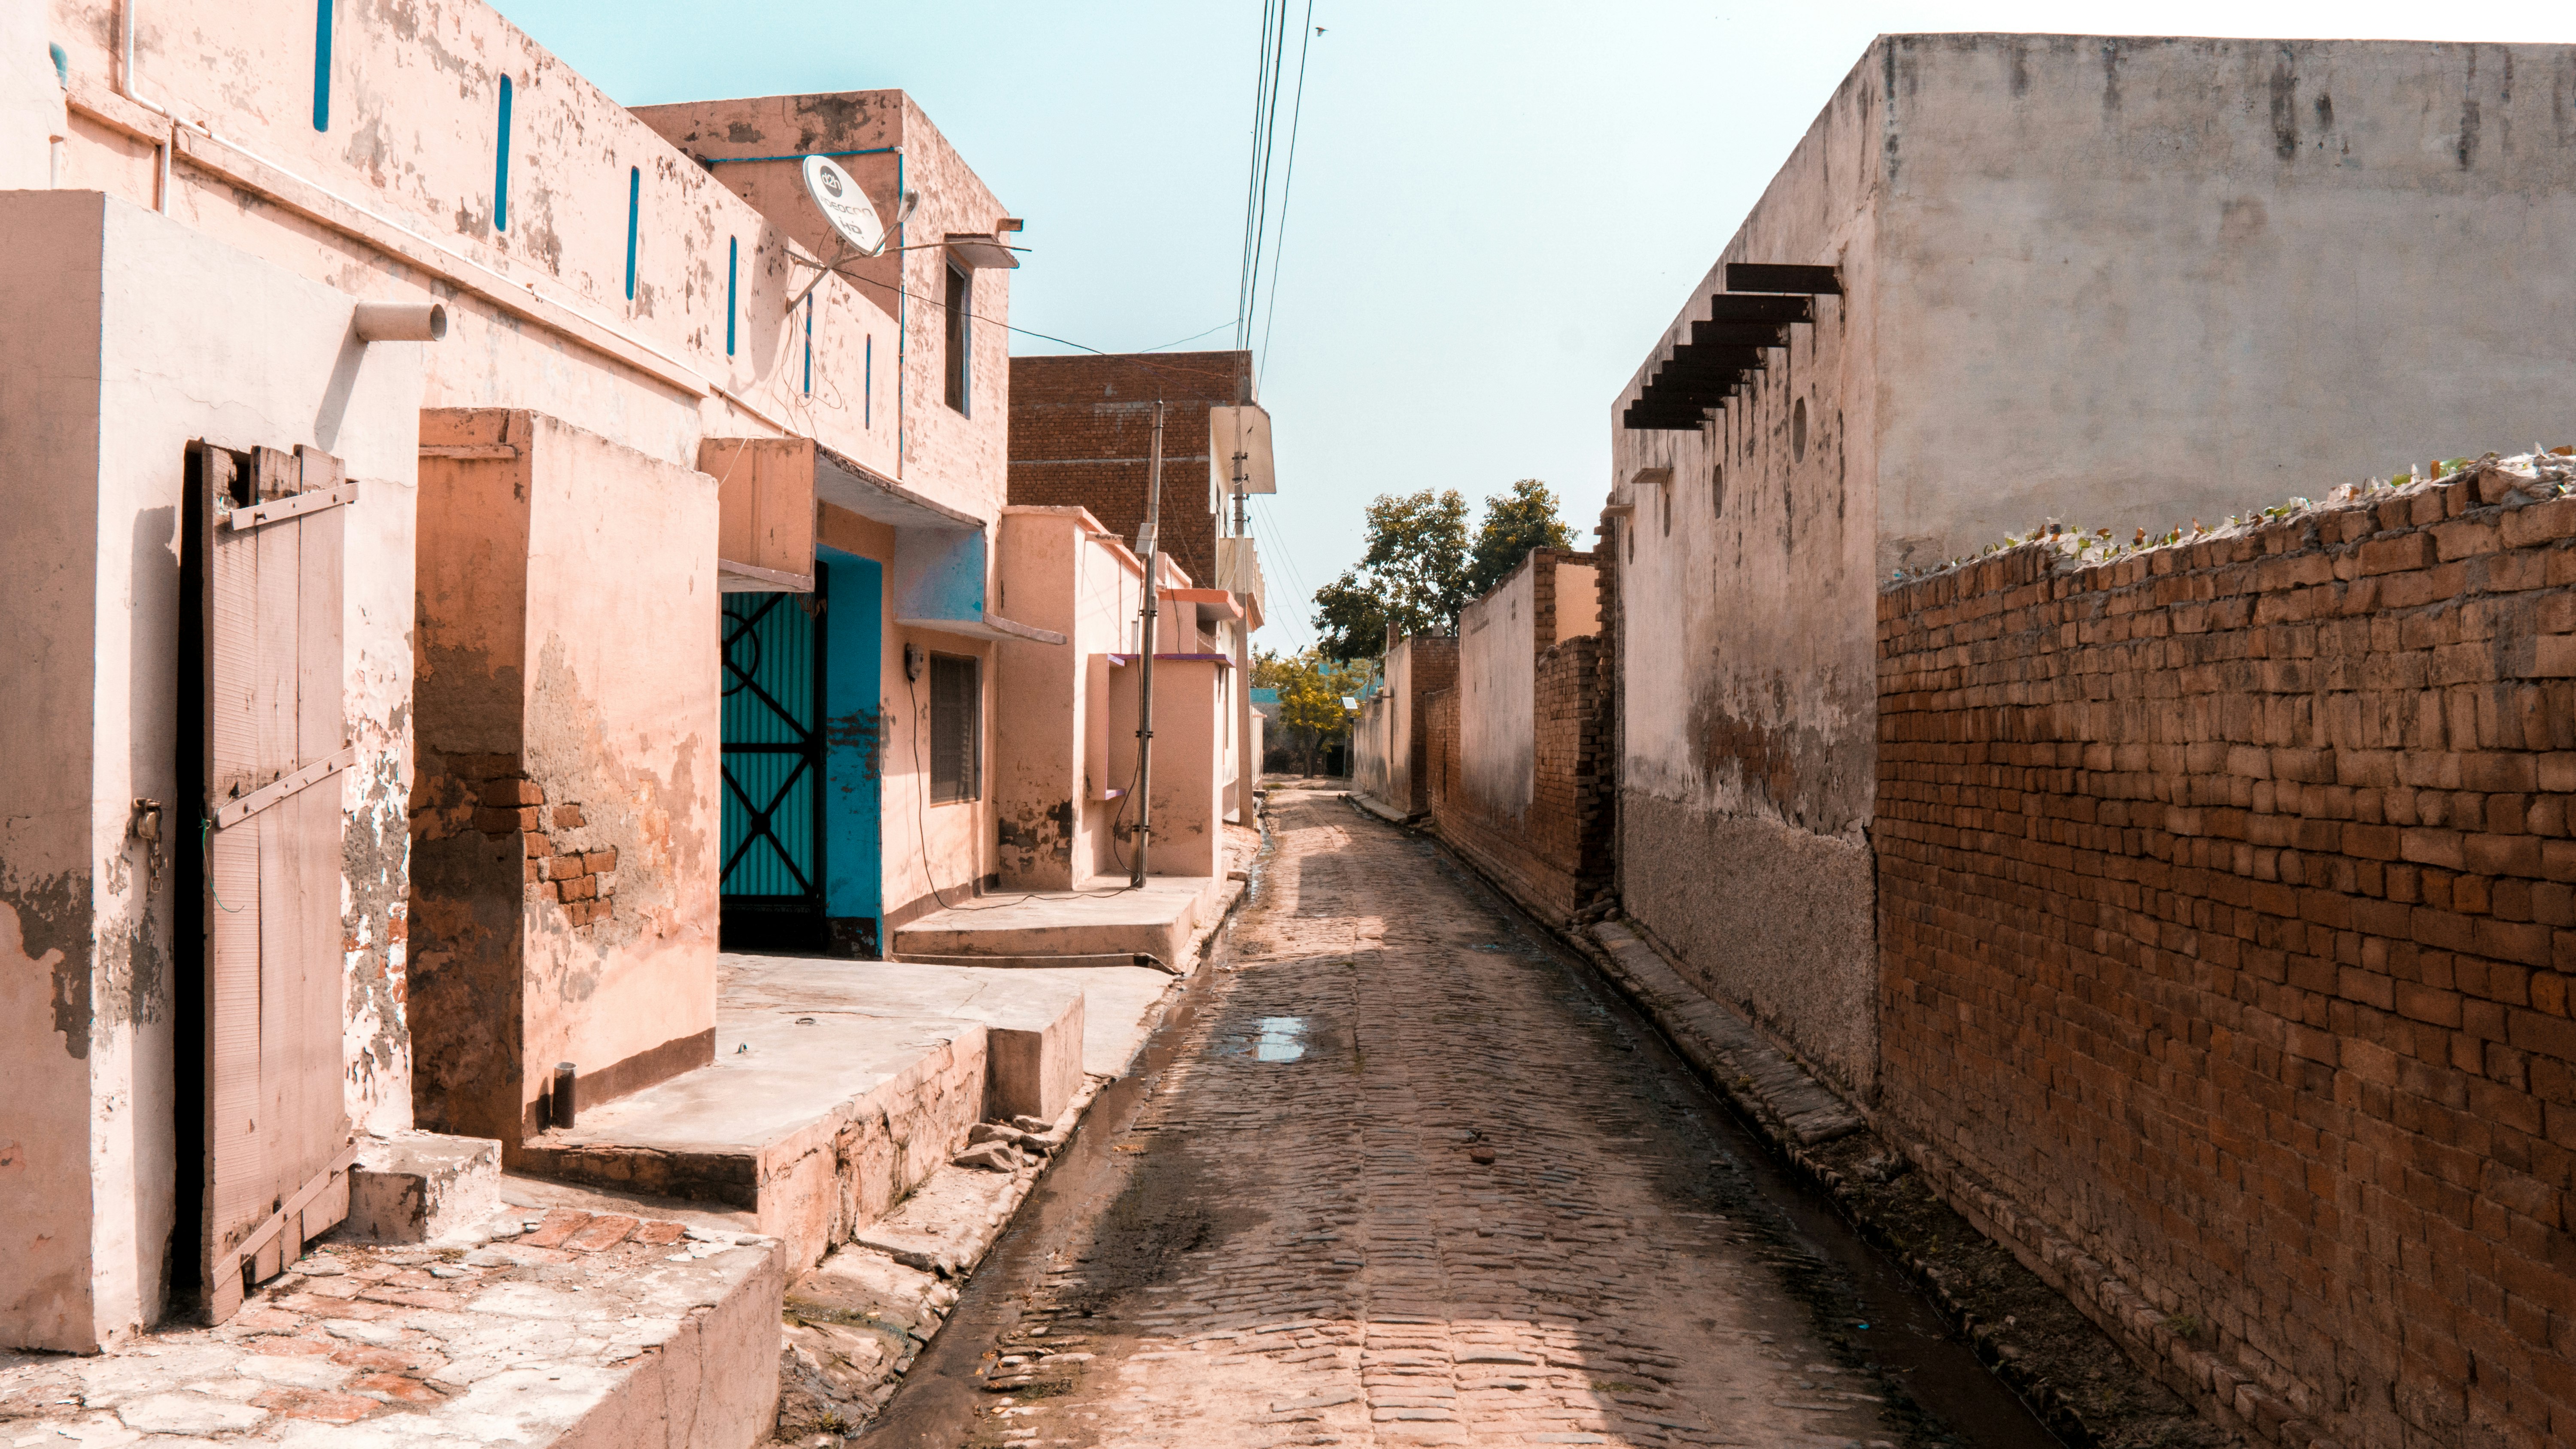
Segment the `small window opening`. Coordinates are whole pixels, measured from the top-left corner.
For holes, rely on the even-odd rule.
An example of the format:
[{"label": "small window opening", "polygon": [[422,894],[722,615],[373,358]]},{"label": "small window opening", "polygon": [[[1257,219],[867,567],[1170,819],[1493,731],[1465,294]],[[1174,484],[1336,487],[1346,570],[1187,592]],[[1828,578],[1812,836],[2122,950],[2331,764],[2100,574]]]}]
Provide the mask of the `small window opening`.
[{"label": "small window opening", "polygon": [[318,132],[327,132],[329,125],[333,31],[335,0],[318,0],[317,11],[314,76],[313,128]]},{"label": "small window opening", "polygon": [[1802,461],[1807,447],[1807,406],[1803,397],[1795,401],[1792,414],[1792,439],[1793,461]]},{"label": "small window opening", "polygon": [[625,262],[625,296],[630,302],[636,297],[638,236],[640,216],[640,168],[630,168],[630,185]]},{"label": "small window opening", "polygon": [[1712,464],[1711,488],[1713,516],[1723,517],[1725,498],[1725,475],[1723,463]]},{"label": "small window opening", "polygon": [[1668,481],[1659,491],[1661,531],[1664,536],[1670,536],[1672,523],[1672,501],[1673,485]]},{"label": "small window opening", "polygon": [[863,353],[863,428],[872,427],[873,381],[873,334],[865,337]]},{"label": "small window opening", "polygon": [[931,694],[929,727],[930,739],[931,802],[943,803],[978,799],[978,759],[980,696],[979,661],[975,658],[933,654],[930,661]]},{"label": "small window opening", "polygon": [[952,409],[971,416],[969,390],[970,367],[971,274],[951,263],[947,268],[945,298],[946,319],[945,400]]},{"label": "small window opening", "polygon": [[812,393],[813,371],[813,319],[814,301],[812,292],[808,292],[805,303],[803,358],[803,392],[808,395]]},{"label": "small window opening", "polygon": [[506,231],[508,223],[508,195],[513,85],[512,78],[505,74],[499,78],[495,184],[493,216],[495,230]]},{"label": "small window opening", "polygon": [[1635,558],[1635,529],[1633,516],[1624,523],[1622,531],[1625,536],[1625,549],[1627,561],[1633,563]]},{"label": "small window opening", "polygon": [[728,357],[736,353],[738,306],[738,238],[729,238],[726,295],[725,350]]}]

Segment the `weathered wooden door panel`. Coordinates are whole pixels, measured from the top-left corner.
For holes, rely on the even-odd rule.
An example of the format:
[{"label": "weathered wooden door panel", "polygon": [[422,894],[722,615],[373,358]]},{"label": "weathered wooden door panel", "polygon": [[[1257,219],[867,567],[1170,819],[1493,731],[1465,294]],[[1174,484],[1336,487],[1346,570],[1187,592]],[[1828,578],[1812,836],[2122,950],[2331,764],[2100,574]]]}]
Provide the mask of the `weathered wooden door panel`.
[{"label": "weathered wooden door panel", "polygon": [[348,762],[342,714],[340,628],[345,504],[356,492],[327,455],[259,449],[244,460],[211,448],[205,455],[210,506],[204,521],[208,798],[205,804],[209,1013],[206,1229],[209,1304],[219,1323],[239,1306],[245,1286],[273,1275],[311,1238],[345,1216],[350,1139],[341,1086],[344,984],[340,902],[341,774]]}]

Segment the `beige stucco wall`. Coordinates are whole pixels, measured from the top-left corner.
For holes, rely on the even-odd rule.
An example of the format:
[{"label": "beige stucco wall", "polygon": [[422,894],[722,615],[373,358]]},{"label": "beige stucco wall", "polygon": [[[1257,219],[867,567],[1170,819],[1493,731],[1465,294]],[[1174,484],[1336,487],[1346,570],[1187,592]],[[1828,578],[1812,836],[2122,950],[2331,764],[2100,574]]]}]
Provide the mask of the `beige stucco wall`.
[{"label": "beige stucco wall", "polygon": [[[1616,415],[1724,280],[1712,266],[1611,410],[1623,566],[1621,880],[1625,905],[1711,992],[1744,1005],[1850,1089],[1868,1091],[1875,1052],[1872,887],[1865,845],[1875,771],[1875,584],[2054,518],[2119,534],[2239,513],[2298,488],[2556,436],[2576,365],[2528,341],[2576,323],[2576,149],[2559,93],[2576,84],[2576,49],[2399,43],[1945,35],[1881,37],[1847,76],[1718,260],[1838,265],[1846,296],[1823,298],[1755,385],[1701,433],[1627,432]],[[1807,406],[1805,454],[1794,445],[1799,402]]]},{"label": "beige stucco wall", "polygon": [[1880,351],[1891,367],[1879,420],[1882,513],[1876,575],[1965,552],[2052,518],[2117,534],[2245,512],[2285,496],[2445,457],[2565,442],[2576,357],[2532,341],[2576,324],[2576,46],[1962,35],[1889,37],[1864,67],[1895,91],[1879,210]]},{"label": "beige stucco wall", "polygon": [[[340,785],[348,810],[342,889],[350,938],[345,1088],[353,1121],[385,1129],[409,1125],[409,1064],[402,1024],[410,622],[415,441],[422,369],[419,344],[358,344],[349,299],[97,192],[0,195],[0,282],[15,300],[0,318],[0,478],[13,522],[0,536],[13,587],[0,596],[0,619],[17,645],[0,654],[0,734],[14,743],[0,760],[0,1071],[11,1105],[0,1125],[0,1342],[83,1349],[158,1316],[175,1178],[172,933],[198,924],[171,896],[169,852],[195,847],[196,805],[176,798],[179,535],[186,445],[316,447],[339,456],[362,491],[347,515],[343,610],[345,712],[357,760]],[[135,798],[163,801],[168,834],[159,863],[127,831]]]},{"label": "beige stucco wall", "polygon": [[[1866,822],[1874,732],[1873,575],[1875,451],[1869,419],[1881,396],[1869,341],[1876,318],[1867,286],[1877,241],[1869,211],[1884,139],[1878,72],[1865,63],[1844,82],[1676,318],[1658,353],[1706,314],[1726,261],[1836,263],[1851,295],[1816,299],[1816,315],[1710,428],[1691,434],[1613,430],[1616,500],[1633,506],[1609,545],[1620,549],[1625,746],[1619,811],[1621,888],[1625,910],[1671,951],[1702,988],[1783,1029],[1849,1086],[1866,1087],[1875,1050]],[[1808,414],[1803,455],[1792,439],[1800,403]]]},{"label": "beige stucco wall", "polygon": [[1534,642],[1534,569],[1527,558],[1501,584],[1462,611],[1459,620],[1459,768],[1464,789],[1491,814],[1508,817],[1526,810],[1532,798],[1535,779],[1535,657],[1544,645]]}]

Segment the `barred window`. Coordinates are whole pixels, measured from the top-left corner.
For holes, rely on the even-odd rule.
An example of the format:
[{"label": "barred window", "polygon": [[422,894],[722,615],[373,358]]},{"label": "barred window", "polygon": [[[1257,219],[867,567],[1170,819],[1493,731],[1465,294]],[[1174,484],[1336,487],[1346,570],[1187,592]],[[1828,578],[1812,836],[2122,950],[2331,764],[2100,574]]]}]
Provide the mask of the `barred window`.
[{"label": "barred window", "polygon": [[937,803],[978,799],[978,760],[980,700],[979,661],[974,658],[933,654],[930,661],[930,747],[931,801]]}]

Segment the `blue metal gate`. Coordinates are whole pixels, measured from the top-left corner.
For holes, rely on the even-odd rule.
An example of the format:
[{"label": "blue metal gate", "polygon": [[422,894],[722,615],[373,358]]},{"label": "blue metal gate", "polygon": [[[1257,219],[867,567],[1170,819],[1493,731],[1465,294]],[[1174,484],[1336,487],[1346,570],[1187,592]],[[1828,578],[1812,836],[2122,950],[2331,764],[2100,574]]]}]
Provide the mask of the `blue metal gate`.
[{"label": "blue metal gate", "polygon": [[821,634],[822,595],[735,593],[724,598],[724,672],[721,716],[722,808],[721,936],[725,947],[819,947],[823,929],[822,773],[825,742],[821,716],[824,664]]}]

